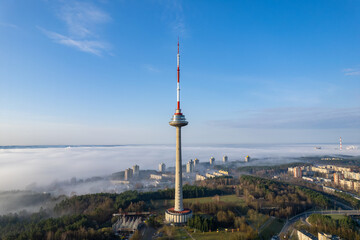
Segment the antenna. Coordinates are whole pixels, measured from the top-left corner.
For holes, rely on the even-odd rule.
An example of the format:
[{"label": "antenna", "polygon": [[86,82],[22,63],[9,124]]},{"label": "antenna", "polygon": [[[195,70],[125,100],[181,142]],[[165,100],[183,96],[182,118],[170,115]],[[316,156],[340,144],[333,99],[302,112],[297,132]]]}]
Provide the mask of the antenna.
[{"label": "antenna", "polygon": [[340,136],[340,150],[342,150],[342,138]]},{"label": "antenna", "polygon": [[178,45],[177,43],[178,47],[177,60],[177,107],[176,112],[175,114],[179,115],[183,115],[181,114],[180,105],[180,62],[179,45],[179,37],[178,40]]}]

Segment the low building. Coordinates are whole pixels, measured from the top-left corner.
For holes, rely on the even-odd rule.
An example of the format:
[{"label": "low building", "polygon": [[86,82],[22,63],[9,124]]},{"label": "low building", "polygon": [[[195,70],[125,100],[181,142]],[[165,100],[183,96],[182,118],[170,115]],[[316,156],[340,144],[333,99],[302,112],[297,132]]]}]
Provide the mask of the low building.
[{"label": "low building", "polygon": [[224,170],[219,170],[218,172],[224,175],[229,175],[229,172]]},{"label": "low building", "polygon": [[298,240],[318,240],[317,237],[314,236],[308,232],[304,230],[297,230],[297,232]]},{"label": "low building", "polygon": [[360,182],[358,181],[354,181],[354,190],[358,192],[360,192]]},{"label": "low building", "polygon": [[315,167],[317,166],[312,166],[311,169],[313,172],[318,172],[320,173],[327,174],[331,171],[323,166],[321,166]]},{"label": "low building", "polygon": [[213,175],[218,176],[223,176],[223,174],[219,172],[213,172]]},{"label": "low building", "polygon": [[198,174],[196,174],[196,181],[201,181],[206,179],[206,177],[202,175]]},{"label": "low building", "polygon": [[314,182],[314,179],[309,177],[304,177],[303,175],[302,179],[305,179],[303,180]]},{"label": "low building", "polygon": [[318,240],[341,240],[340,237],[333,235],[327,234],[322,232],[318,232]]},{"label": "low building", "polygon": [[352,170],[352,169],[348,167],[344,167],[332,165],[328,165],[326,166],[328,169],[332,169],[333,171],[340,172],[351,172]]},{"label": "low building", "polygon": [[343,171],[344,178],[356,180],[360,180],[360,173],[348,171]]},{"label": "low building", "polygon": [[113,225],[112,227],[114,232],[116,233],[127,232],[134,232],[139,229],[139,228],[142,224],[142,222],[141,217],[120,217]]},{"label": "low building", "polygon": [[163,179],[163,176],[161,175],[154,174],[150,174],[150,179],[154,179],[159,180]]},{"label": "low building", "polygon": [[210,173],[206,173],[205,176],[208,178],[212,178],[216,177],[216,176]]},{"label": "low building", "polygon": [[343,188],[345,188],[349,190],[353,190],[354,188],[354,181],[350,180],[341,179],[340,182],[340,186]]},{"label": "low building", "polygon": [[175,175],[170,173],[165,173],[161,174],[163,178],[175,178]]},{"label": "low building", "polygon": [[333,193],[337,190],[336,189],[331,187],[325,186],[323,186],[323,191],[329,193]]}]

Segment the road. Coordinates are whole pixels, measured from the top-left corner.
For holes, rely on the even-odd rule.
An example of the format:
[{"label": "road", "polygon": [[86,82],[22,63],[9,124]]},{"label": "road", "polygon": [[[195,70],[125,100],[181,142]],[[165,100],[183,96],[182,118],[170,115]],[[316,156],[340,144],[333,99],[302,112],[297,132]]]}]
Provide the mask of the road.
[{"label": "road", "polygon": [[327,214],[346,215],[360,215],[360,211],[358,210],[325,210],[321,211],[315,211],[305,212],[297,215],[289,219],[283,227],[280,233],[278,234],[285,234],[290,226],[302,218],[304,218],[306,219],[309,215],[314,214]]}]

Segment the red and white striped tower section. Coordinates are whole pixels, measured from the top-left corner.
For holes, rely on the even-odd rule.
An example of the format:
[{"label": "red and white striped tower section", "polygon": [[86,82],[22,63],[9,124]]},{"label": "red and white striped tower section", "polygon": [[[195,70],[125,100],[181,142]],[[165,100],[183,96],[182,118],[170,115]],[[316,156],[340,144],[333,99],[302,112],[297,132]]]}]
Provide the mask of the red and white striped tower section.
[{"label": "red and white striped tower section", "polygon": [[180,106],[180,61],[179,46],[179,42],[178,40],[178,45],[177,62],[177,109],[175,114],[182,115],[181,113]]},{"label": "red and white striped tower section", "polygon": [[340,150],[342,150],[342,138],[340,136]]},{"label": "red and white striped tower section", "polygon": [[189,209],[184,209],[183,206],[182,176],[182,168],[181,145],[181,128],[187,125],[188,123],[185,118],[185,116],[181,113],[180,104],[180,62],[179,45],[178,41],[177,66],[177,108],[169,124],[174,127],[176,127],[176,155],[175,178],[175,204],[174,208],[171,208],[165,211],[165,219],[167,222],[178,223],[186,223],[192,216],[192,211]]}]

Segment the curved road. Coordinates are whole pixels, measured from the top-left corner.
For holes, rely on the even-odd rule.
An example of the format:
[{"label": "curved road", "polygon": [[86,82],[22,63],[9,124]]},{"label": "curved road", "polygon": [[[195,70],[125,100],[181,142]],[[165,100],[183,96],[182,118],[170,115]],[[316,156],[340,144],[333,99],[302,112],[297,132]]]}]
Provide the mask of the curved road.
[{"label": "curved road", "polygon": [[307,218],[309,215],[314,214],[327,214],[346,215],[360,215],[360,210],[325,210],[321,211],[315,211],[305,212],[297,215],[291,218],[286,222],[281,231],[279,234],[285,234],[288,230],[288,229],[292,224],[296,222],[300,219],[303,218]]}]

